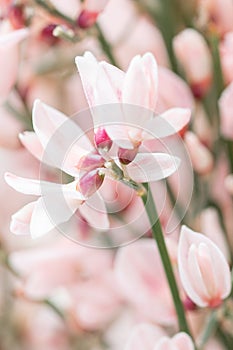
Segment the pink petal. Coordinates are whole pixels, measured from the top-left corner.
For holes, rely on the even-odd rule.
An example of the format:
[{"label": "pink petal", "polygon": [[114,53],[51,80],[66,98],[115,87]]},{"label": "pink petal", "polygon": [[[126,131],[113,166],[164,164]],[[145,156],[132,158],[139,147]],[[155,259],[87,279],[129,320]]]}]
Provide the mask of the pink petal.
[{"label": "pink petal", "polygon": [[145,126],[145,133],[147,134],[147,138],[161,138],[169,136],[174,134],[180,131],[189,123],[191,116],[191,110],[187,109],[179,108],[172,108],[160,115],[148,121]]},{"label": "pink petal", "polygon": [[36,202],[30,202],[14,214],[12,215],[10,229],[11,232],[17,235],[29,235],[30,233],[30,224],[32,213],[34,209],[35,205]]},{"label": "pink petal", "polygon": [[30,195],[35,195],[39,196],[43,193],[47,193],[53,191],[54,192],[58,191],[61,187],[61,185],[45,181],[31,179],[19,177],[15,175],[10,173],[6,173],[5,175],[5,179],[9,186],[13,188],[18,192]]},{"label": "pink petal", "polygon": [[79,210],[82,215],[88,222],[93,228],[100,230],[105,230],[109,229],[109,222],[106,208],[105,203],[102,198],[98,193],[96,193],[90,197],[86,202],[86,203],[81,206]]},{"label": "pink petal", "polygon": [[165,335],[165,333],[162,328],[157,327],[150,324],[141,324],[135,327],[132,332],[129,339],[128,340],[126,345],[125,350],[152,350],[154,349],[154,345],[159,338]]},{"label": "pink petal", "polygon": [[171,339],[165,336],[166,337],[161,338],[157,343],[153,350],[178,350],[173,345]]},{"label": "pink petal", "polygon": [[134,160],[127,166],[127,170],[128,176],[132,179],[137,182],[148,182],[157,181],[165,178],[169,176],[177,170],[179,166],[180,162],[178,158],[169,155],[164,153],[150,153],[152,154],[144,153],[138,153]]},{"label": "pink petal", "polygon": [[178,348],[176,349],[183,350],[194,350],[194,345],[192,339],[186,333],[182,332],[181,332],[177,334],[172,338],[173,344]]},{"label": "pink petal", "polygon": [[35,157],[39,160],[41,161],[42,159],[44,150],[40,142],[38,137],[35,132],[25,132],[20,134],[19,133],[19,137],[21,142],[28,151]]}]

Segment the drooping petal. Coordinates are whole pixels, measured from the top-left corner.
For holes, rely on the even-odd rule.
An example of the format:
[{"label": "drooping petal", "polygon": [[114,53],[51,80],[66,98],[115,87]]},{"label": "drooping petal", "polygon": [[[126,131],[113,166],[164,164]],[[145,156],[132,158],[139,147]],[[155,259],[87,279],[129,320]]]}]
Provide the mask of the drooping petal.
[{"label": "drooping petal", "polygon": [[18,235],[29,235],[30,233],[30,224],[32,213],[34,209],[35,205],[36,202],[30,202],[14,214],[12,215],[10,227],[10,231],[15,234]]},{"label": "drooping petal", "polygon": [[19,177],[15,175],[10,173],[6,173],[5,175],[5,179],[9,186],[13,188],[17,191],[24,194],[40,196],[42,194],[43,190],[44,192],[49,191],[57,191],[60,185],[53,183],[39,180],[35,180],[26,178]]},{"label": "drooping petal", "polygon": [[177,170],[179,166],[180,162],[179,158],[171,156],[165,153],[150,153],[152,154],[144,153],[138,153],[134,160],[127,167],[127,172],[130,178],[137,182],[148,182],[157,181],[165,178],[169,176]]}]

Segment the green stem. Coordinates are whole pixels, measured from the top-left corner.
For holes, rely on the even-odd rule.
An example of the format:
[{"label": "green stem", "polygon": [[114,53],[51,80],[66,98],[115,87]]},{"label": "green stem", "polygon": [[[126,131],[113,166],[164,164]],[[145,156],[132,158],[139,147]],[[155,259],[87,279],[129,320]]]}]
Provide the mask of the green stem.
[{"label": "green stem", "polygon": [[207,324],[204,330],[204,331],[201,335],[199,343],[199,349],[202,350],[205,344],[206,344],[208,340],[213,334],[216,330],[218,325],[217,312],[215,309],[210,315],[207,321]]},{"label": "green stem", "polygon": [[63,19],[64,21],[73,26],[76,26],[76,22],[74,20],[67,16],[62,13],[56,9],[53,5],[48,2],[50,1],[38,0],[34,0],[36,3],[38,5],[48,11],[48,12],[56,17]]},{"label": "green stem", "polygon": [[107,56],[111,64],[117,67],[119,67],[119,65],[114,56],[111,45],[107,40],[104,35],[101,28],[97,22],[95,25],[95,29],[96,27],[99,42],[104,52]]},{"label": "green stem", "polygon": [[152,227],[153,238],[155,239],[161,258],[168,282],[172,296],[177,315],[179,326],[180,331],[183,331],[187,333],[191,336],[190,330],[187,322],[183,305],[180,297],[178,288],[170,259],[165,242],[160,222],[158,217],[156,208],[150,188],[148,184],[144,184],[147,193],[142,196],[143,203]]}]

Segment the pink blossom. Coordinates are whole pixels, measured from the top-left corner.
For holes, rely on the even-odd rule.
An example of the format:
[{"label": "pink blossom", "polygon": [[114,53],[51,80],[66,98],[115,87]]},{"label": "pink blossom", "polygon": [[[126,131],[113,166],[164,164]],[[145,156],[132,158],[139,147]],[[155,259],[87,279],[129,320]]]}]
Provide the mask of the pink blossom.
[{"label": "pink blossom", "polygon": [[212,71],[212,67],[211,56],[207,45],[203,37],[196,30],[188,28],[184,30],[175,37],[173,43],[175,53],[178,60],[187,77],[195,96],[202,97],[209,89],[211,82]]},{"label": "pink blossom", "polygon": [[[126,73],[111,65],[105,62],[98,63],[94,56],[90,52],[86,52],[83,56],[76,57],[76,62],[81,78],[83,86],[89,105],[92,110],[95,128],[100,126],[104,126],[110,138],[122,148],[131,149],[140,146],[143,141],[149,138],[162,137],[175,133],[182,129],[190,120],[190,110],[179,108],[173,108],[160,115],[160,117],[153,118],[153,111],[155,111],[157,101],[158,93],[157,63],[151,53],[147,53],[142,56],[135,56],[132,60]],[[93,107],[106,104],[115,104],[114,125],[108,124],[107,116],[99,115]],[[130,111],[130,105],[142,107],[135,111],[133,120]],[[119,104],[123,104],[124,107],[122,112]],[[127,127],[128,124],[134,125],[134,127]]]},{"label": "pink blossom", "polygon": [[16,81],[17,77],[18,70],[19,64],[19,43],[28,36],[28,30],[24,28],[19,30],[3,32],[3,29],[0,33],[0,77],[1,75],[0,83],[0,103],[6,98]]},{"label": "pink blossom", "polygon": [[130,337],[127,342],[125,350],[137,350],[141,349],[146,350],[194,350],[194,346],[193,342],[190,337],[190,336],[183,332],[177,334],[171,338],[167,337],[164,331],[160,328],[153,325],[147,324],[138,324],[133,330]]},{"label": "pink blossom", "polygon": [[[67,118],[64,114],[45,104],[36,99],[33,109],[33,125],[35,132],[27,132],[20,136],[21,140],[25,147],[37,158],[53,166],[60,168],[77,179],[66,185],[55,184],[37,180],[25,179],[17,177],[11,174],[6,174],[6,180],[8,184],[19,192],[41,196],[36,202],[32,202],[12,216],[11,231],[17,234],[23,234],[31,232],[32,237],[37,237],[46,233],[54,228],[58,224],[68,221],[78,208],[86,220],[95,227],[104,230],[110,226],[106,214],[105,204],[97,192],[103,181],[105,174],[117,181],[119,175],[115,175],[112,166],[117,166],[121,176],[120,180],[124,180],[126,170],[127,178],[125,181],[129,178],[137,182],[142,182],[155,181],[168,176],[177,169],[179,162],[178,158],[170,156],[164,153],[138,153],[133,162],[127,165],[125,169],[116,164],[109,156],[105,159],[98,152],[88,138],[78,126],[72,120]],[[46,198],[51,198],[62,191],[68,208],[60,208],[61,212],[55,223],[53,223],[46,212],[46,209],[43,190],[46,191]],[[48,154],[44,152],[54,134],[53,149],[54,155]],[[71,131],[78,141],[74,143],[70,149],[71,135]],[[64,123],[68,123],[68,132],[59,129]],[[56,155],[60,155],[64,155],[65,159],[59,160]],[[99,209],[98,215],[94,207]],[[58,206],[59,199],[56,203]]]},{"label": "pink blossom", "polygon": [[228,264],[223,254],[220,250],[210,239],[199,233],[193,231],[185,226],[182,226],[178,251],[178,264],[181,281],[185,291],[191,300],[201,307],[218,307],[229,294],[231,290],[231,276]]},{"label": "pink blossom", "polygon": [[[154,243],[153,239],[142,239],[128,246],[121,248],[117,253],[115,263],[115,273],[120,290],[124,299],[138,311],[145,319],[165,325],[174,324],[176,319],[175,312],[166,278],[157,247]],[[169,245],[174,252],[174,242],[168,241]],[[154,269],[156,265],[156,274]]]}]

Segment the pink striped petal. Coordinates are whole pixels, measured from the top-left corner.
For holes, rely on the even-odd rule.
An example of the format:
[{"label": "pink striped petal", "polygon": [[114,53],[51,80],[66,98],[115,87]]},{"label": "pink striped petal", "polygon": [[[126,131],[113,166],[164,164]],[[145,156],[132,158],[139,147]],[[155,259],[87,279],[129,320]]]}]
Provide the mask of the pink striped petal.
[{"label": "pink striped petal", "polygon": [[179,158],[171,156],[167,154],[163,153],[150,153],[152,154],[144,153],[138,153],[134,160],[127,166],[127,170],[128,176],[132,179],[137,182],[148,182],[157,181],[165,178],[169,176],[174,173],[178,169],[180,162]]}]

